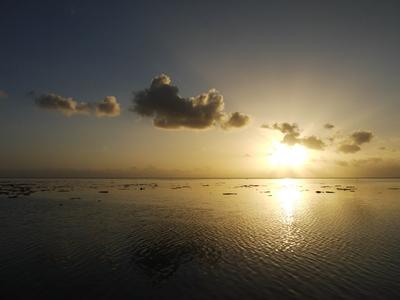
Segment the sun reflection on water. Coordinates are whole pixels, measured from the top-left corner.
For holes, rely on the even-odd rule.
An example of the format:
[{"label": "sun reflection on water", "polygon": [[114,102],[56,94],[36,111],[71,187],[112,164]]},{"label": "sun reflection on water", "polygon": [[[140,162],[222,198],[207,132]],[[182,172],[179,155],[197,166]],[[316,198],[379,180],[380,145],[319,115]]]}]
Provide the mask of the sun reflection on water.
[{"label": "sun reflection on water", "polygon": [[286,251],[293,252],[295,248],[299,245],[302,238],[301,234],[299,230],[295,224],[296,216],[296,212],[301,204],[302,194],[299,186],[297,181],[293,179],[282,179],[279,183],[277,194],[277,199],[280,207],[282,218],[282,233],[278,248],[276,249],[279,251]]},{"label": "sun reflection on water", "polygon": [[281,187],[279,189],[277,193],[277,197],[281,207],[284,221],[284,223],[289,224],[293,222],[295,211],[296,208],[301,199],[301,192],[298,186],[295,181],[296,180],[290,179],[282,179],[281,183]]}]

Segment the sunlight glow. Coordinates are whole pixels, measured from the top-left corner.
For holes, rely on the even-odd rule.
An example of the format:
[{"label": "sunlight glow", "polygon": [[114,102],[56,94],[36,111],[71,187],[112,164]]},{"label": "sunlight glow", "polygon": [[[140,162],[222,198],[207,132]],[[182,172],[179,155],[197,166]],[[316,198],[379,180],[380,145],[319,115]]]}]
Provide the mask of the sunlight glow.
[{"label": "sunlight glow", "polygon": [[284,223],[291,224],[293,220],[294,212],[295,208],[297,204],[301,198],[301,192],[295,181],[291,179],[281,179],[282,184],[277,194],[278,201],[279,201],[281,206],[284,217]]},{"label": "sunlight glow", "polygon": [[276,166],[288,166],[297,167],[302,165],[306,162],[308,158],[308,154],[306,148],[300,145],[295,145],[291,146],[281,143],[277,143],[273,145],[272,151],[269,157],[269,164]]}]

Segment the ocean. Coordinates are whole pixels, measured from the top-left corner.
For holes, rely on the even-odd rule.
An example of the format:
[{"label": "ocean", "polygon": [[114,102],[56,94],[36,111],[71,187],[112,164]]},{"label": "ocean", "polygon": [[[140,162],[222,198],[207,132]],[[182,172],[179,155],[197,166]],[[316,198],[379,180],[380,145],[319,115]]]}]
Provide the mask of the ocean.
[{"label": "ocean", "polygon": [[49,298],[54,299],[346,299],[400,299],[400,180],[396,179],[61,179],[0,179],[0,288],[3,299]]}]

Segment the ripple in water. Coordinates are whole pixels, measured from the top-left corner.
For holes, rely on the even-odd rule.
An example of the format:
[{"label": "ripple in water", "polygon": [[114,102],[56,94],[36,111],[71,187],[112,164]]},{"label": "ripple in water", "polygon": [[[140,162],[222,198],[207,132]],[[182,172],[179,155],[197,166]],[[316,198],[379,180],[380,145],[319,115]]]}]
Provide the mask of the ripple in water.
[{"label": "ripple in water", "polygon": [[278,299],[392,299],[400,297],[400,234],[400,202],[400,180],[123,180],[21,180],[8,179],[0,182],[0,287],[4,297],[12,299],[24,299],[35,296],[43,298],[88,298],[113,299],[120,298],[263,299],[267,298]]}]

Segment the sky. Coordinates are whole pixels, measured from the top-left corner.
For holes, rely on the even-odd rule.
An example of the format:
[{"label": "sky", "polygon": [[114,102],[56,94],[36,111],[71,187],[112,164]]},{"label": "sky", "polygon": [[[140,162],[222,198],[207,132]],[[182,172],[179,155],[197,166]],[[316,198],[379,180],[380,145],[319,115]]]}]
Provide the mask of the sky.
[{"label": "sky", "polygon": [[13,1],[2,0],[0,4],[0,176],[100,176],[111,177],[142,176],[171,177],[387,177],[400,176],[400,137],[399,133],[400,89],[400,5],[398,1],[188,1]]}]

